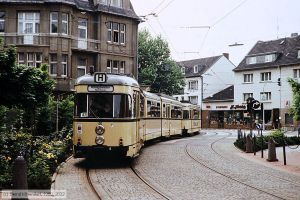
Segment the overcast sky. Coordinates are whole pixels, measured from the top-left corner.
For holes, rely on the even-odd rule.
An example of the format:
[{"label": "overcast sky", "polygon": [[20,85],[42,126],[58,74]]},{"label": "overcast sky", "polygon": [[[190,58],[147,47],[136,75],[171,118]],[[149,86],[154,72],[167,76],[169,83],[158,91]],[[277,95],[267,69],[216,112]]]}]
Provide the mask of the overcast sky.
[{"label": "overcast sky", "polygon": [[[161,34],[169,43],[173,59],[177,61],[220,55],[223,53],[229,53],[231,61],[237,66],[242,59],[250,50],[258,40],[266,41],[284,37],[288,37],[293,33],[300,33],[300,0],[184,0],[131,0],[134,8],[138,15],[146,15],[150,13],[157,13],[157,17],[148,16],[146,21],[140,24],[139,29],[147,28],[153,36]],[[245,44],[242,46],[229,47],[229,44],[240,43]],[[209,26],[211,28],[189,28],[189,27]]]}]

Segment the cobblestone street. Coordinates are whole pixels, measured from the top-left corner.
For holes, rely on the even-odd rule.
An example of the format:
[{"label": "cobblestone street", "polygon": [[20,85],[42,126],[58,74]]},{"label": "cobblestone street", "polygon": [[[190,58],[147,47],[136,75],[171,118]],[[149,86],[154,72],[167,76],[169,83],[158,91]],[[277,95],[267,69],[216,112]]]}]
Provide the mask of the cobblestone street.
[{"label": "cobblestone street", "polygon": [[[218,199],[300,199],[300,175],[286,171],[261,162],[257,162],[252,155],[246,154],[241,152],[232,145],[236,137],[236,131],[220,130],[206,130],[205,134],[153,144],[143,149],[142,154],[131,164],[119,164],[111,166],[107,165],[98,165],[90,170],[91,183],[102,199]],[[58,174],[52,188],[55,189],[67,189],[67,199],[97,199],[90,188],[86,179],[86,173],[85,165],[79,164],[85,161],[71,159],[62,169]]]}]

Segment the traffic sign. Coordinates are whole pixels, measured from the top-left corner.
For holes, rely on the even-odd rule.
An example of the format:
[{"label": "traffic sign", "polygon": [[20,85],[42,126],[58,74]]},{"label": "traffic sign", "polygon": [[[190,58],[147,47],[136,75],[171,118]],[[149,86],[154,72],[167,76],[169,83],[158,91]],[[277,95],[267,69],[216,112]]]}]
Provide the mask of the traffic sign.
[{"label": "traffic sign", "polygon": [[107,81],[107,74],[105,73],[95,73],[94,76],[94,81],[97,83],[106,83]]}]

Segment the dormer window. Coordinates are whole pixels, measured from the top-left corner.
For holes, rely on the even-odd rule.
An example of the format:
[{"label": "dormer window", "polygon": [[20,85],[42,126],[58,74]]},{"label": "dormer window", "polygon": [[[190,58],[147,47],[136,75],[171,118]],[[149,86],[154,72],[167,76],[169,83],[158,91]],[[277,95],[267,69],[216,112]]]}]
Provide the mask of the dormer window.
[{"label": "dormer window", "polygon": [[198,73],[198,65],[195,65],[194,68],[194,73]]},{"label": "dormer window", "polygon": [[246,62],[248,65],[253,64],[266,63],[273,62],[275,61],[277,56],[276,55],[275,53],[271,53],[273,54],[269,54],[256,56],[247,57]]},{"label": "dormer window", "polygon": [[122,8],[122,0],[100,0],[100,3],[103,4],[111,6],[116,7]]},{"label": "dormer window", "polygon": [[181,67],[181,70],[182,74],[185,74],[185,67]]}]

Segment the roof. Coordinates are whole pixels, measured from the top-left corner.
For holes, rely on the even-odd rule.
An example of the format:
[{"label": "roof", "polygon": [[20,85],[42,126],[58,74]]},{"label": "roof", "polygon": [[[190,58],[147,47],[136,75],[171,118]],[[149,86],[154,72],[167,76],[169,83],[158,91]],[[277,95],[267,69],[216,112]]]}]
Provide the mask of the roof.
[{"label": "roof", "polygon": [[76,81],[75,85],[100,85],[98,84],[105,85],[122,85],[127,86],[138,87],[139,85],[137,81],[133,78],[124,75],[108,74],[107,75],[107,81],[104,83],[96,83],[94,80],[94,76],[90,75],[91,74],[86,74],[86,75],[79,77]]},{"label": "roof", "polygon": [[[295,37],[283,38],[264,42],[260,41],[257,42],[248,54],[242,61],[233,71],[255,70],[258,69],[271,68],[281,66],[285,66],[289,65],[300,64],[300,60],[298,57],[297,59],[298,53],[299,48],[300,50],[300,35]],[[251,64],[246,64],[246,61],[247,57],[259,55],[264,55],[269,54],[271,53],[276,53],[277,57],[275,61],[267,63]]]},{"label": "roof", "polygon": [[[182,61],[177,62],[177,64],[183,67],[185,67],[185,77],[197,77],[202,75],[203,74],[219,60],[222,56],[222,55],[218,56],[211,57],[196,59],[192,60]],[[198,73],[194,73],[194,66],[198,66]]]},{"label": "roof", "polygon": [[221,91],[215,94],[210,97],[204,99],[203,102],[210,102],[227,101],[233,101],[234,99],[234,87],[233,85],[229,87],[228,87]]},{"label": "roof", "polygon": [[130,9],[119,8],[111,6],[104,5],[102,4],[94,5],[93,1],[87,0],[0,0],[0,3],[22,4],[40,4],[47,3],[64,4],[74,6],[79,9],[84,11],[97,12],[101,12],[113,14],[121,16],[135,19],[140,22],[140,19],[135,12],[130,2]]}]

